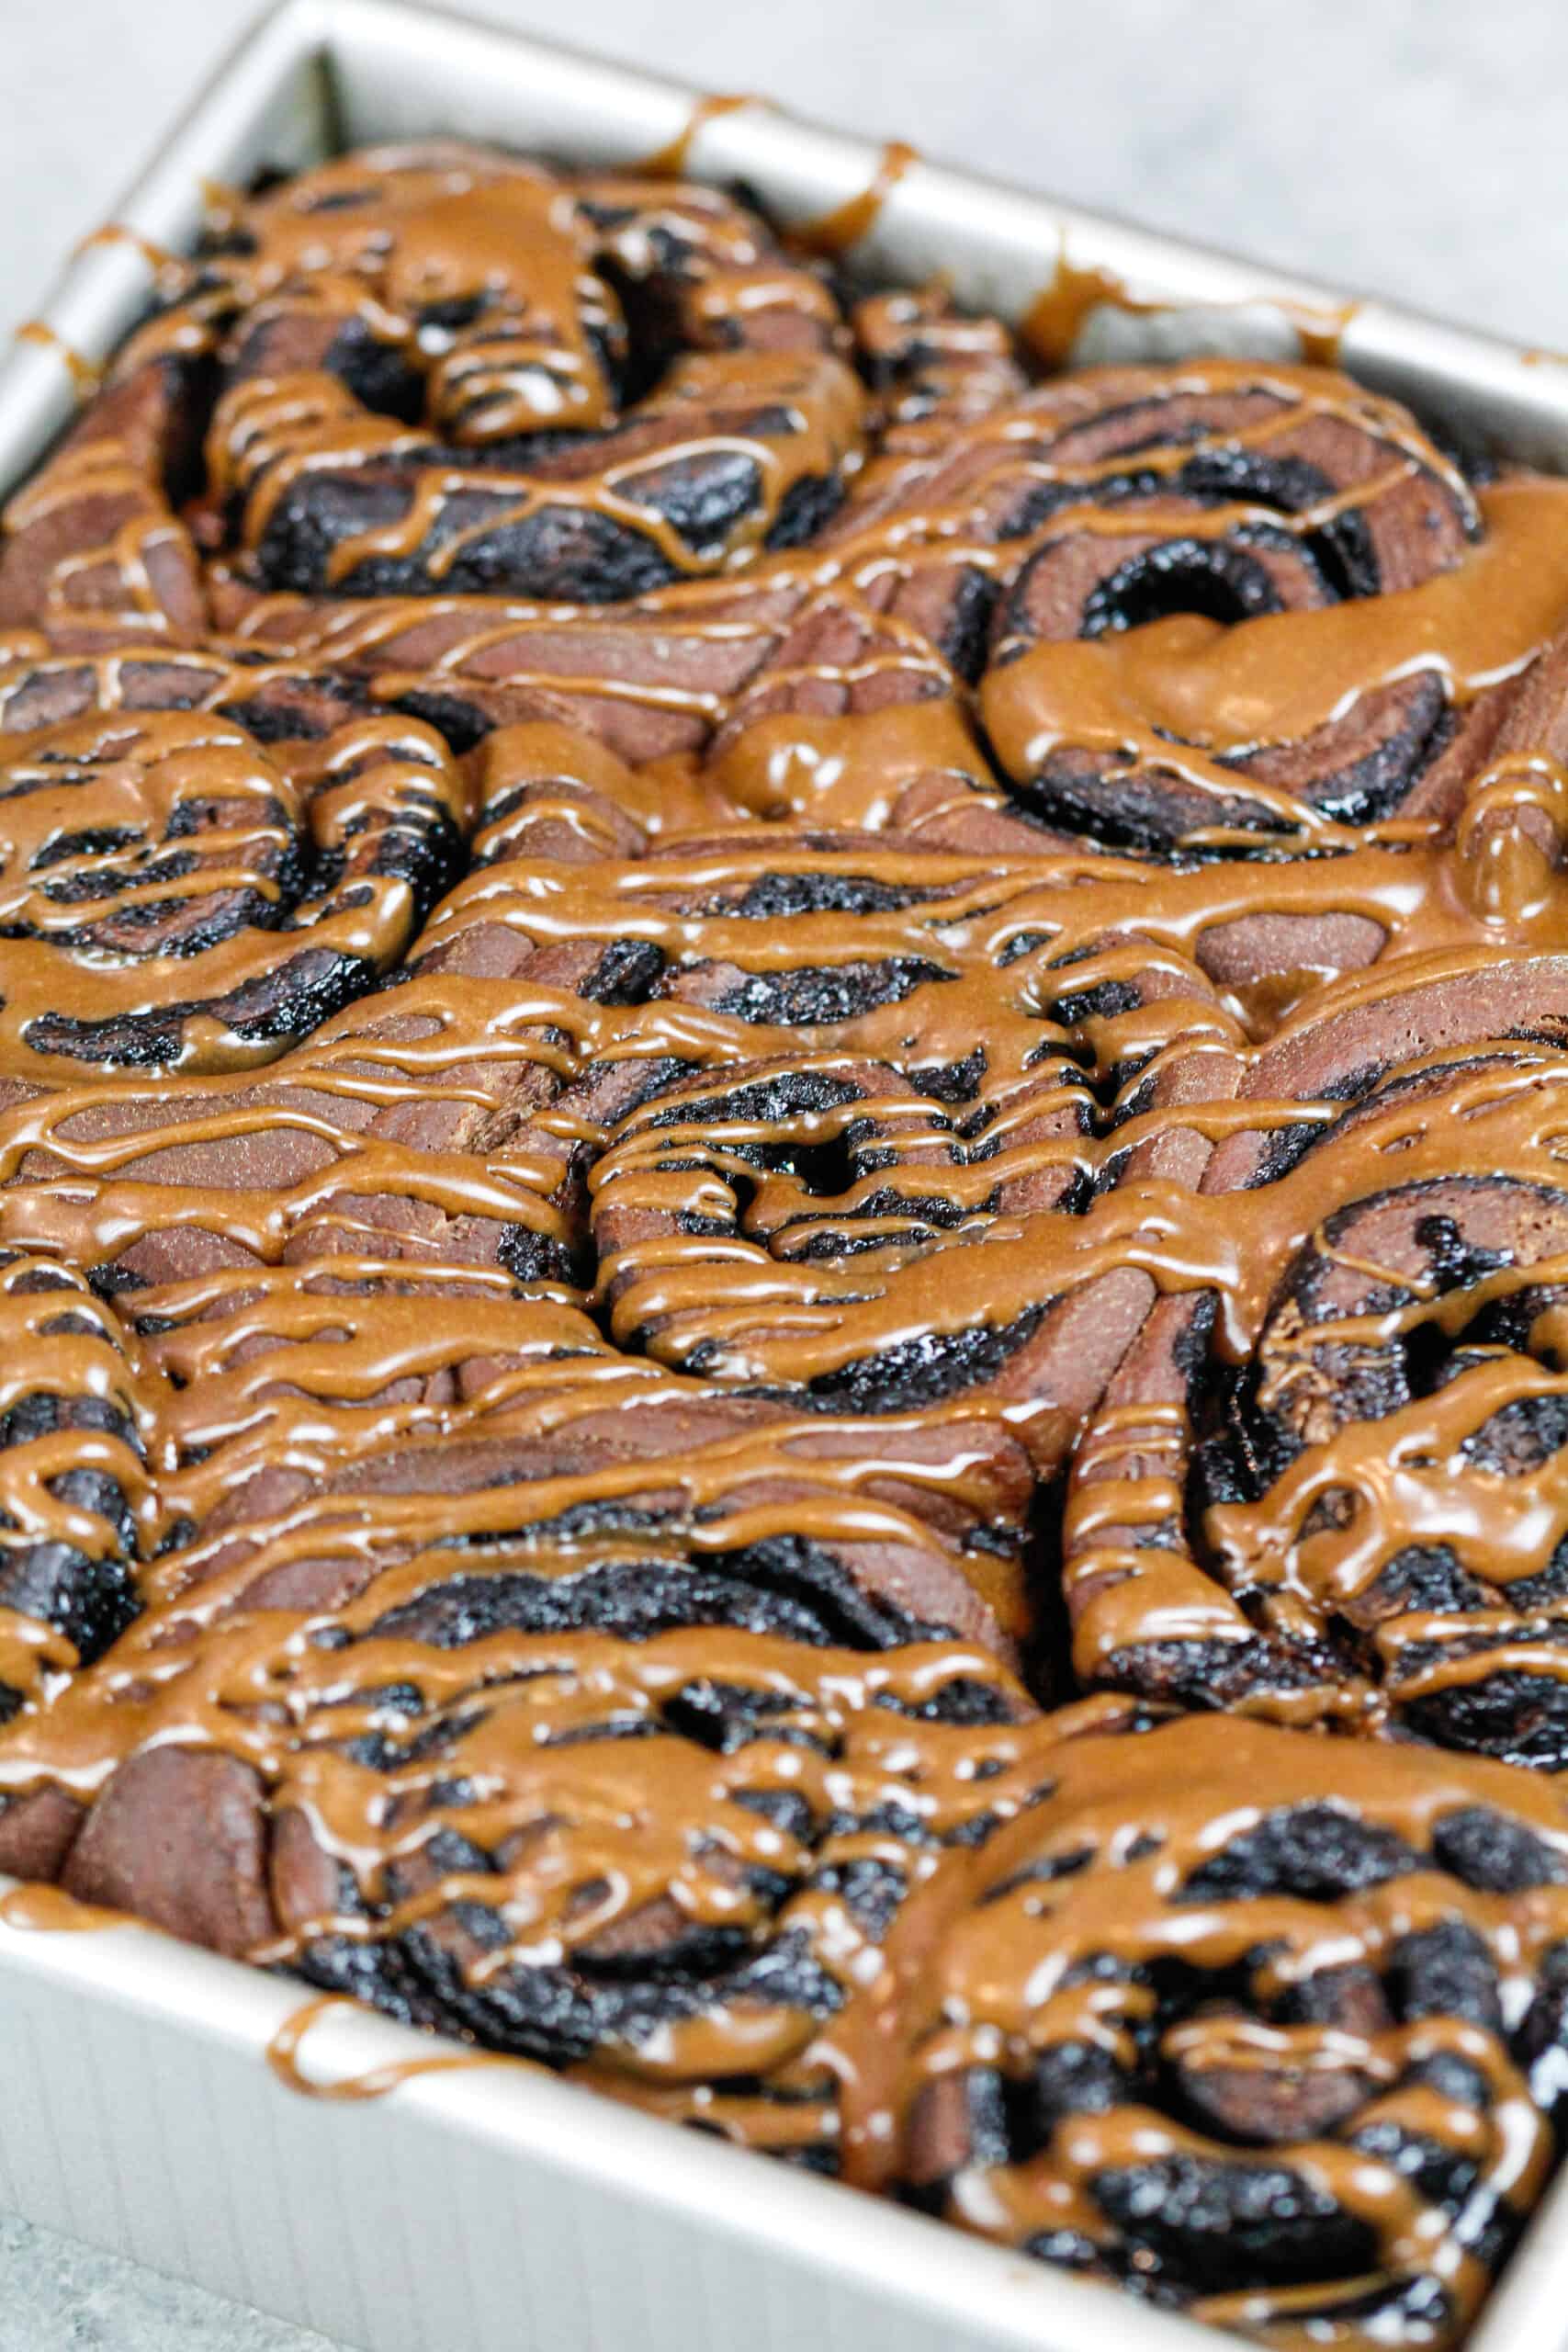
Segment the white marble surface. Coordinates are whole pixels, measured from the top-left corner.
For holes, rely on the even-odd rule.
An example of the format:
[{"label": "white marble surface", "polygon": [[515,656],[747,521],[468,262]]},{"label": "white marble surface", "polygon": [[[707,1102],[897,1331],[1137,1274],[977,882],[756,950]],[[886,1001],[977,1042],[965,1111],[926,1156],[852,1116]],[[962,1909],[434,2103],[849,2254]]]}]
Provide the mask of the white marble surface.
[{"label": "white marble surface", "polygon": [[[630,59],[660,57],[707,87],[757,90],[858,129],[911,138],[931,154],[982,160],[990,171],[1307,270],[1349,288],[1382,291],[1542,344],[1568,346],[1568,209],[1562,143],[1562,93],[1568,85],[1568,11],[1554,0],[796,0],[762,9],[726,0],[601,0],[569,16],[574,37]],[[0,141],[0,324],[33,309],[67,243],[105,218],[156,130],[252,13],[254,0],[4,0],[6,134]],[[331,2352],[311,2337],[0,2219],[0,2352]],[[473,0],[477,12],[547,31],[561,14],[539,0]]]}]

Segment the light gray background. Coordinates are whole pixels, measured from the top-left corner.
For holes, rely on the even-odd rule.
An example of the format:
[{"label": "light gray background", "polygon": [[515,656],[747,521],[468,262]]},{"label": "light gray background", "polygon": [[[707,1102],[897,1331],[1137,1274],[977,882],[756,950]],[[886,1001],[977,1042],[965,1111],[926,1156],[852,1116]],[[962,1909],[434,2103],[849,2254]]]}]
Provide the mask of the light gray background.
[{"label": "light gray background", "polygon": [[[471,0],[475,12],[546,32],[565,17],[575,38],[635,61],[657,61],[707,88],[756,90],[858,130],[909,137],[928,152],[1301,268],[1353,290],[1381,291],[1540,344],[1568,347],[1568,176],[1562,121],[1568,74],[1568,10],[1560,0],[604,0],[562,11],[542,0]],[[253,12],[256,0],[0,0],[6,95],[0,147],[0,326],[32,311],[68,242],[105,220],[153,136]],[[319,2340],[0,2218],[0,2352],[327,2352]]]},{"label": "light gray background", "polygon": [[[658,61],[707,88],[760,91],[856,129],[910,138],[929,152],[1312,271],[1356,290],[1385,292],[1544,344],[1568,344],[1568,213],[1562,106],[1568,85],[1568,12],[1559,0],[468,0],[474,13],[572,38],[637,62]],[[0,323],[31,308],[66,240],[101,222],[154,134],[260,0],[0,0],[6,94],[0,153]]]}]

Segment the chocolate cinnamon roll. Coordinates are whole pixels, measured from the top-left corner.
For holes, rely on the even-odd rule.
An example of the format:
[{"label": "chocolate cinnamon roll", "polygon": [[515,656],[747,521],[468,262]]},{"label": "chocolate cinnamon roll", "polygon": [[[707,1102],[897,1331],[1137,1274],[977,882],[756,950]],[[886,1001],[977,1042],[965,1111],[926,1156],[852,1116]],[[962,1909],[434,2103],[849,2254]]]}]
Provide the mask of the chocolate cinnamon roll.
[{"label": "chocolate cinnamon roll", "polygon": [[[1463,477],[1403,412],[1323,372],[1211,362],[1179,370],[1094,370],[1042,397],[1036,430],[1009,442],[994,477],[971,459],[969,487],[1007,533],[1030,533],[1032,544],[998,609],[984,707],[993,745],[1015,788],[1049,823],[1118,848],[1168,855],[1343,843],[1344,831],[1393,819],[1451,819],[1466,778],[1484,761],[1504,698],[1405,642],[1404,607],[1382,603],[1465,566],[1487,523]],[[1235,626],[1292,616],[1292,632]]]},{"label": "chocolate cinnamon roll", "polygon": [[[63,1883],[84,1897],[125,1905],[218,1949],[267,1957],[403,2016],[556,2064],[583,2064],[627,2087],[770,2081],[797,2152],[833,2164],[831,2085],[792,2064],[846,1998],[857,1958],[885,1932],[925,1838],[909,1803],[916,1759],[953,1790],[944,1808],[955,1824],[987,1817],[956,1765],[963,1726],[1008,1726],[1031,1713],[1020,1688],[982,1655],[959,1645],[913,1647],[881,1660],[737,1631],[667,1633],[644,1643],[431,1625],[424,1636],[378,1629],[370,1611],[344,1640],[283,1646],[263,1623],[233,1642],[217,1683],[202,1665],[122,1726],[123,1756],[71,1839]],[[35,1773],[71,1743],[70,1702],[34,1733],[27,1763]],[[239,1677],[272,1691],[293,1730],[266,1736]],[[178,1723],[195,1706],[209,1727],[195,1742],[148,1741],[153,1724]]]},{"label": "chocolate cinnamon roll", "polygon": [[1568,1066],[1559,1047],[1568,1012],[1568,970],[1550,957],[1346,987],[1337,1009],[1283,1032],[1246,1073],[1230,1131],[1213,1148],[1189,1222],[1187,1254],[1222,1263],[1220,1283],[1163,1298],[1110,1388],[1098,1427],[1077,1459],[1068,1519],[1069,1585],[1082,1674],[1208,1704],[1398,1732],[1556,1770],[1565,1763],[1561,1587],[1568,1549],[1539,1499],[1557,1477],[1555,1300],[1564,1197],[1553,1137]]},{"label": "chocolate cinnamon roll", "polygon": [[1011,1657],[1031,1626],[1023,1544],[1032,1486],[1022,1448],[999,1429],[953,1434],[911,1421],[889,1428],[874,1467],[852,1426],[655,1374],[608,1353],[576,1310],[459,1296],[363,1261],[345,1276],[335,1261],[294,1281],[230,1284],[230,1316],[180,1322],[184,1299],[212,1297],[210,1280],[137,1295],[138,1320],[157,1324],[156,1356],[186,1381],[164,1426],[176,1462],[162,1490],[177,1529],[159,1565],[157,1589],[177,1618],[191,1608],[201,1621],[259,1606],[337,1610],[374,1585],[378,1623],[419,1632],[450,1623],[543,1632],[581,1627],[640,1637],[677,1625],[738,1624],[801,1640],[876,1647],[952,1633]]},{"label": "chocolate cinnamon roll", "polygon": [[[1518,2233],[1552,2157],[1552,2120],[1561,2099],[1568,1857],[1560,1800],[1522,1774],[1213,1719],[1057,1746],[1050,1793],[939,1877],[931,1900],[888,1938],[887,1967],[904,1994],[893,2048],[879,2052],[845,2128],[864,2184],[895,2179],[917,2202],[997,2240],[1267,2343],[1454,2345]],[[1521,1966],[1503,1916],[1529,1910],[1532,1922]],[[847,2052],[861,2047],[852,2013],[829,2030]]]},{"label": "chocolate cinnamon roll", "polygon": [[[579,1193],[584,1146],[534,1122],[584,1069],[641,969],[617,944],[535,938],[491,919],[481,890],[468,914],[423,933],[388,985],[346,1007],[258,1078],[185,1077],[174,1091],[160,1079],[95,1075],[91,1083],[17,1086],[11,1108],[0,1111],[0,1232],[47,1239],[116,1296],[214,1272],[344,1256],[434,1268],[473,1293],[548,1290],[568,1295],[591,1271]],[[451,782],[479,810],[475,861],[567,881],[574,866],[642,842],[637,821],[585,777],[617,765],[572,756],[564,776],[550,759],[510,760],[503,733]]]},{"label": "chocolate cinnamon roll", "polygon": [[250,577],[270,588],[371,594],[494,591],[601,604],[727,565],[746,551],[793,545],[831,510],[862,439],[862,390],[842,356],[836,309],[816,274],[787,263],[760,220],[728,198],[658,184],[556,177],[499,155],[435,147],[372,153],[300,177],[241,207],[231,248],[207,264],[233,308],[208,448],[211,521]]},{"label": "chocolate cinnamon roll", "polygon": [[[441,739],[411,721],[363,718],[269,743],[235,718],[186,707],[189,672],[208,686],[205,665],[173,662],[127,707],[118,660],[108,655],[88,664],[24,664],[0,680],[7,731],[0,739],[0,786],[7,814],[0,890],[7,942],[1,1053],[8,1071],[27,1080],[77,1067],[218,1069],[270,1058],[375,980],[399,956],[457,855],[464,814],[464,791]],[[80,715],[45,717],[51,702]]]},{"label": "chocolate cinnamon roll", "polygon": [[1076,1416],[1093,1403],[1145,1299],[1144,1279],[1129,1267],[1085,1285],[1051,1280],[1053,1213],[1071,1201],[1087,1115],[1083,1095],[1058,1066],[1004,1136],[967,1144],[947,1112],[883,1067],[807,1059],[754,1065],[673,1085],[625,1122],[593,1172],[593,1232],[613,1337],[670,1363],[819,1410],[895,1414],[968,1396],[1040,1412],[1030,1440],[1042,1459],[1059,1455]]}]

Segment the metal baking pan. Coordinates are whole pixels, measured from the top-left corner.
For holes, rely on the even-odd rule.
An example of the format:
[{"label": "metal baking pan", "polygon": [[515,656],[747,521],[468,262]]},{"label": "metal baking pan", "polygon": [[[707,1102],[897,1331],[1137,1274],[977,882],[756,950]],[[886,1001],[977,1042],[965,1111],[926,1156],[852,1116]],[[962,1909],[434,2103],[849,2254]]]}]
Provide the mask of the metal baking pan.
[{"label": "metal baking pan", "polygon": [[[0,1894],[0,2204],[374,2352],[980,2352],[1027,2346],[1038,2352],[1212,2352],[1229,2340],[927,2220],[654,2120],[517,2063],[479,2061],[353,2008],[333,2007],[303,2039],[299,2068],[355,2096],[306,2098],[268,2062],[301,1990],[132,1924],[62,1932],[62,1905]],[[885,187],[848,258],[868,278],[947,277],[962,298],[1021,321],[1054,287],[1083,358],[1218,351],[1328,356],[1501,454],[1568,471],[1568,362],[1241,262],[917,159],[896,172],[884,150],[752,104],[704,116],[693,89],[396,0],[289,0],[263,19],[161,146],[116,216],[129,232],[81,249],[0,368],[0,484],[19,480],[73,412],[87,364],[105,359],[148,303],[155,248],[187,249],[203,214],[203,182],[240,183],[262,164],[295,169],[364,141],[451,132],[586,164],[635,164],[680,141],[694,176],[746,181],[785,220],[821,216]],[[1568,2343],[1568,2175],[1545,2203],[1471,2340],[1471,2352],[1552,2352]]]}]

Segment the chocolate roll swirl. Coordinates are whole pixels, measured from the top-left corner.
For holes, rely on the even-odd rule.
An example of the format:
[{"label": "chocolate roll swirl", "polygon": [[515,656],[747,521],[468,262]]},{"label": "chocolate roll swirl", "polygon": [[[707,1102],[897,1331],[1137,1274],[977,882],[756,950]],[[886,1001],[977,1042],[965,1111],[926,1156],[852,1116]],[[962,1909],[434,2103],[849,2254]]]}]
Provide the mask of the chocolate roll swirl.
[{"label": "chocolate roll swirl", "polygon": [[[159,1565],[156,1593],[179,1622],[191,1610],[201,1622],[261,1606],[336,1610],[374,1584],[387,1631],[459,1625],[544,1632],[584,1627],[639,1638],[684,1624],[733,1624],[810,1642],[881,1647],[952,1633],[1011,1658],[1031,1624],[1021,1555],[1031,1487],[1022,1448],[999,1430],[978,1430],[964,1445],[912,1419],[888,1430],[878,1466],[869,1471],[853,1428],[636,1370],[593,1347],[592,1328],[570,1310],[443,1295],[363,1261],[342,1272],[333,1260],[325,1272],[260,1287],[244,1276],[232,1318],[178,1325],[181,1291],[209,1299],[210,1282],[137,1295],[138,1321],[159,1326],[158,1360],[215,1374],[194,1396],[186,1385],[165,1426],[177,1460],[163,1491],[176,1528]],[[266,1322],[288,1336],[266,1345]]]},{"label": "chocolate roll swirl", "polygon": [[[1502,701],[1482,662],[1469,678],[1406,628],[1412,594],[1468,565],[1490,522],[1456,469],[1403,413],[1325,374],[1206,362],[1177,371],[1092,371],[1043,401],[1036,434],[1021,439],[1043,478],[1030,487],[1002,465],[992,481],[971,460],[971,479],[1006,532],[1032,531],[1032,548],[1000,603],[984,703],[993,743],[1017,790],[1053,825],[1142,854],[1235,854],[1272,844],[1345,844],[1345,830],[1400,818],[1447,821],[1495,734]],[[1330,613],[1350,602],[1369,607],[1353,634],[1335,620],[1287,629],[1282,617]],[[1277,616],[1229,645],[1227,632]]]},{"label": "chocolate roll swirl", "polygon": [[613,1338],[675,1365],[821,1410],[886,1414],[969,1399],[1010,1404],[1024,1427],[1040,1462],[1059,1458],[1077,1414],[1093,1403],[1145,1298],[1144,1279],[1130,1267],[1057,1288],[1043,1239],[1074,1193],[1087,1102],[1068,1066],[1057,1062],[1003,1133],[968,1144],[947,1112],[886,1069],[841,1061],[756,1064],[672,1086],[625,1121],[592,1174],[594,1236]]},{"label": "chocolate roll swirl", "polygon": [[[123,704],[119,664],[112,655],[87,665],[24,663],[0,679],[7,729],[0,739],[0,787],[6,810],[0,907],[7,944],[0,1052],[10,1073],[32,1080],[69,1063],[106,1070],[132,1065],[202,1071],[269,1059],[377,978],[400,955],[457,855],[464,817],[464,790],[441,739],[412,722],[368,718],[265,743],[237,719],[180,707],[191,664],[173,663],[149,684],[161,702]],[[73,705],[83,715],[29,725],[51,702]],[[275,693],[268,699],[279,725],[298,723]]]},{"label": "chocolate roll swirl", "polygon": [[194,372],[173,348],[132,366],[89,406],[38,475],[12,496],[0,518],[0,628],[60,630],[87,637],[130,632],[142,640],[186,642],[209,619],[207,586],[190,532],[170,501],[170,485],[189,469],[201,412]]},{"label": "chocolate roll swirl", "polygon": [[[1339,707],[1328,695],[1319,721],[1289,737],[1271,727],[1268,695],[1257,697],[1257,733],[1236,732],[1237,695],[1215,702],[1213,729],[1170,729],[1157,702],[1164,662],[1200,672],[1220,632],[1240,623],[1401,594],[1461,564],[1484,525],[1462,476],[1401,412],[1326,375],[1209,365],[1178,372],[1091,371],[1077,385],[1077,401],[1036,444],[1044,477],[1006,524],[1033,530],[1036,542],[998,609],[987,707],[996,746],[1019,792],[1051,823],[1111,845],[1149,853],[1246,851],[1258,835],[1301,841],[1397,817],[1450,816],[1464,778],[1483,758],[1496,722],[1497,695],[1460,701],[1440,661],[1379,675],[1374,614],[1362,632],[1369,660]],[[1050,650],[1100,643],[1100,656]],[[1292,683],[1283,641],[1279,686]]]},{"label": "chocolate roll swirl", "polygon": [[327,166],[243,205],[196,300],[230,305],[223,378],[208,441],[212,519],[250,578],[271,588],[369,594],[493,591],[602,604],[726,566],[749,550],[792,545],[830,511],[861,440],[862,390],[842,357],[836,309],[815,274],[788,263],[758,219],[723,198],[661,185],[558,178],[498,155],[431,148],[380,152]]},{"label": "chocolate roll swirl", "polygon": [[[920,2204],[1007,2244],[1267,2343],[1454,2345],[1517,2235],[1551,2157],[1563,2050],[1568,1864],[1560,1800],[1524,1776],[1409,1752],[1356,1750],[1290,1732],[1211,1720],[1059,1745],[1049,1795],[935,1878],[929,1900],[893,1928],[886,1961],[903,1995],[892,2046],[870,2047],[848,2121],[864,2182],[893,2179]],[[862,2050],[852,2016],[831,2030],[846,2055]],[[1529,1916],[1522,1952],[1506,1921]]]},{"label": "chocolate roll swirl", "polygon": [[[885,1661],[737,1631],[667,1633],[641,1644],[581,1634],[558,1638],[446,1623],[395,1634],[371,1604],[344,1622],[346,1642],[283,1644],[265,1620],[231,1637],[220,1679],[176,1678],[149,1704],[125,1710],[122,1758],[70,1838],[63,1882],[82,1896],[124,1905],[217,1949],[269,1958],[407,2017],[557,2064],[591,2061],[613,2082],[676,2085],[773,2075],[781,2103],[816,2094],[809,2139],[830,2135],[831,2106],[817,2070],[792,2086],[791,2062],[848,1994],[856,1952],[884,1932],[915,1860],[875,1818],[908,1800],[917,1756],[953,1826],[986,1819],[984,1794],[965,1791],[954,1729],[1027,1720],[1024,1694],[980,1652],[940,1645],[904,1649]],[[74,1741],[69,1704],[32,1727],[28,1768],[64,1763]],[[268,1732],[241,1688],[275,1693]],[[397,1657],[399,1704],[386,1703],[386,1663]],[[166,1825],[152,1850],[146,1824]]]},{"label": "chocolate roll swirl", "polygon": [[99,1656],[139,1612],[139,1566],[157,1532],[157,1511],[148,1455],[155,1395],[154,1379],[136,1364],[114,1319],[74,1272],[41,1258],[0,1251],[0,1324],[6,1366],[0,1424],[5,1507],[0,1518],[0,1722],[39,1693],[48,1680]]},{"label": "chocolate roll swirl", "polygon": [[1068,1580],[1082,1674],[1206,1704],[1394,1731],[1556,1770],[1565,1764],[1562,1584],[1568,1560],[1553,1506],[1562,1369],[1555,1333],[1564,1197],[1554,1139],[1565,1074],[1568,967],[1549,956],[1503,967],[1470,965],[1343,987],[1338,1007],[1284,1032],[1245,1075],[1228,1133],[1213,1147],[1190,1220],[1190,1248],[1224,1263],[1219,1283],[1162,1299],[1110,1389],[1097,1430],[1079,1453],[1068,1517]]}]

